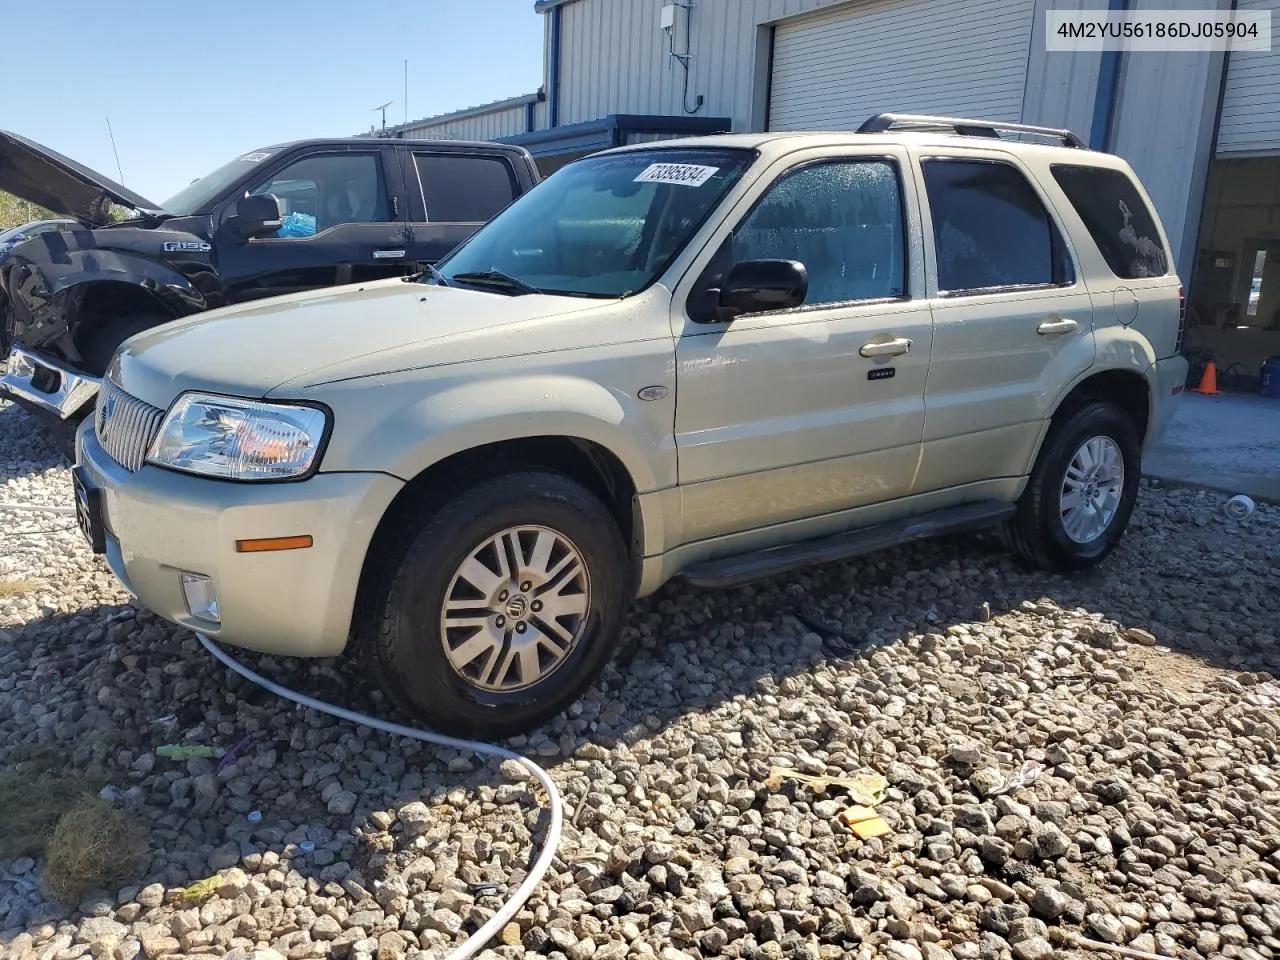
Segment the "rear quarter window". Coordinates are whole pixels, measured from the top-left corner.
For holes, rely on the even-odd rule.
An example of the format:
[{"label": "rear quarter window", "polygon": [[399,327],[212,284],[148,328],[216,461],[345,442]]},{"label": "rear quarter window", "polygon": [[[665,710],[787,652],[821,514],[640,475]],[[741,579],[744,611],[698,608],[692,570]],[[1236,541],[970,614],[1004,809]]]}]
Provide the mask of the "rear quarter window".
[{"label": "rear quarter window", "polygon": [[1164,276],[1169,272],[1168,256],[1161,241],[1154,217],[1129,176],[1124,171],[1084,165],[1051,165],[1052,174],[1089,231],[1110,269],[1120,278],[1129,279]]}]

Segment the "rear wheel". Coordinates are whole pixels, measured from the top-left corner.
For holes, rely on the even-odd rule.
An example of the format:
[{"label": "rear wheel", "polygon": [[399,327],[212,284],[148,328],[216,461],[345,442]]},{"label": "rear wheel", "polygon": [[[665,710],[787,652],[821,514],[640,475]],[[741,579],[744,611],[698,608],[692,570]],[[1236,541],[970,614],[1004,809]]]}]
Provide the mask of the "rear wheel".
[{"label": "rear wheel", "polygon": [[494,739],[527,731],[566,708],[589,684],[612,654],[626,601],[629,566],[621,534],[605,506],[583,486],[555,472],[527,471],[481,481],[417,520],[410,545],[385,576],[365,632],[368,650],[381,683],[398,702],[439,730]]},{"label": "rear wheel", "polygon": [[1080,570],[1096,565],[1114,549],[1127,526],[1138,494],[1141,468],[1140,442],[1133,422],[1115,403],[1100,401],[1087,404],[1053,424],[1014,517],[1005,528],[1012,546],[1025,559],[1049,570]]}]

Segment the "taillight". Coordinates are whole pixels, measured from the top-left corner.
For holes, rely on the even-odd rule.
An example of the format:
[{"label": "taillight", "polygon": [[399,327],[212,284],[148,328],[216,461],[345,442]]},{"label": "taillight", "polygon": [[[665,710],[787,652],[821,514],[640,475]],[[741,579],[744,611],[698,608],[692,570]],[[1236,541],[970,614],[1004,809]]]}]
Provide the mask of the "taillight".
[{"label": "taillight", "polygon": [[1179,307],[1178,320],[1178,331],[1177,340],[1175,346],[1175,351],[1180,351],[1182,346],[1183,341],[1186,328],[1187,304],[1185,289],[1184,285],[1180,285],[1178,292]]}]

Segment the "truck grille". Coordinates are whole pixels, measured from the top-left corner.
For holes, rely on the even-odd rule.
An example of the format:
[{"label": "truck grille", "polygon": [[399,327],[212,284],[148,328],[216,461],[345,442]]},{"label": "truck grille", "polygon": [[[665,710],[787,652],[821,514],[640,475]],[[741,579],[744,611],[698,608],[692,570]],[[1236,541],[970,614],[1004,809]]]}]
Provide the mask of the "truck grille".
[{"label": "truck grille", "polygon": [[97,402],[95,428],[97,437],[105,452],[128,471],[136,471],[143,465],[148,450],[159,428],[164,412],[130,395],[109,379],[103,379]]}]

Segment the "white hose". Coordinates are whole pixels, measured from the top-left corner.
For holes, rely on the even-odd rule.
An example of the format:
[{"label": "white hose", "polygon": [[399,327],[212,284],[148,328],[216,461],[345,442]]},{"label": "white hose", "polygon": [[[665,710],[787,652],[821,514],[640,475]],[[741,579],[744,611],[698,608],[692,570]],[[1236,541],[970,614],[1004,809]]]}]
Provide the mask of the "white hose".
[{"label": "white hose", "polygon": [[77,513],[75,507],[43,506],[0,503],[0,511],[28,512],[39,513],[49,513],[61,515],[69,515],[73,516]]},{"label": "white hose", "polygon": [[390,734],[515,761],[540,782],[548,794],[551,819],[542,850],[526,878],[511,898],[491,919],[448,956],[445,960],[469,960],[504,928],[528,900],[555,858],[561,837],[563,817],[563,804],[560,792],[547,772],[532,761],[516,753],[494,745],[446,736],[377,719],[300,694],[269,680],[235,660],[205,635],[196,634],[202,645],[226,666],[243,677],[273,693],[303,706],[358,724],[378,729]]}]

